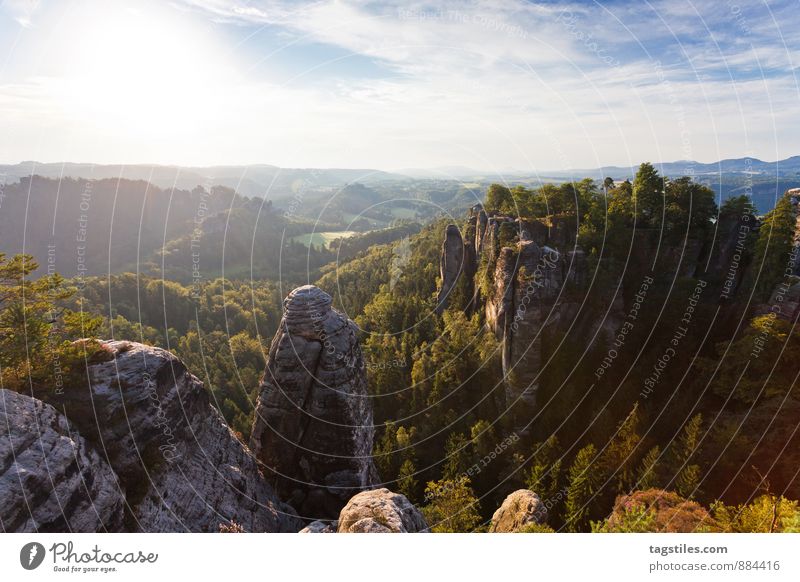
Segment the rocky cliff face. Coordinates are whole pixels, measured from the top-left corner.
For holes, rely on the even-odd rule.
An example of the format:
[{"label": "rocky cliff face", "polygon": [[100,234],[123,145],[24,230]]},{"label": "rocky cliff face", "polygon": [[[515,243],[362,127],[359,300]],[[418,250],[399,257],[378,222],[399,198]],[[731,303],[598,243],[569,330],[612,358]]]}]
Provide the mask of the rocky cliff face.
[{"label": "rocky cliff face", "polygon": [[[440,269],[441,286],[438,296],[436,311],[440,314],[446,309],[449,302],[450,296],[459,280],[461,279],[465,263],[465,245],[459,228],[452,224],[447,226],[441,252]],[[474,265],[474,251],[471,258]]]},{"label": "rocky cliff face", "polygon": [[377,479],[371,456],[374,431],[364,363],[353,322],[331,307],[331,296],[311,285],[294,289],[284,301],[284,315],[272,343],[256,409],[256,418],[251,437],[251,447],[271,473],[269,477],[282,495],[306,518],[335,518],[343,506],[355,493],[368,488]]},{"label": "rocky cliff face", "polygon": [[[112,359],[89,367],[90,384],[85,387],[67,387],[62,395],[41,394],[70,419],[50,420],[55,435],[57,426],[74,427],[73,438],[88,449],[86,467],[97,475],[94,480],[82,480],[104,491],[115,487],[126,507],[124,523],[113,513],[102,521],[104,529],[155,532],[216,532],[222,524],[236,523],[246,531],[297,531],[302,526],[289,507],[281,503],[264,478],[253,455],[232,433],[217,410],[211,406],[208,393],[198,379],[191,375],[177,358],[165,350],[128,342],[109,342],[104,344]],[[48,468],[58,456],[51,450],[31,466],[47,492]],[[94,531],[102,528],[95,523],[84,522],[77,531]],[[76,499],[88,503],[96,495],[76,492]],[[30,399],[29,408],[47,407],[37,400]]]},{"label": "rocky cliff face", "polygon": [[[470,309],[483,311],[486,325],[501,342],[506,402],[498,403],[505,409],[514,408],[505,418],[515,432],[526,433],[537,406],[537,393],[549,353],[558,342],[557,338],[570,330],[573,335],[604,345],[610,345],[618,333],[642,280],[654,273],[654,253],[659,248],[657,270],[666,277],[699,277],[722,281],[727,271],[732,270],[731,293],[735,292],[747,265],[737,263],[743,223],[750,221],[748,228],[757,229],[756,217],[724,217],[714,238],[703,239],[701,232],[678,246],[661,241],[659,230],[647,229],[634,232],[629,259],[622,265],[607,257],[590,260],[580,246],[574,217],[550,217],[546,220],[529,220],[499,215],[487,216],[481,208],[474,208],[467,219],[464,232],[473,234],[466,252],[459,254],[462,243],[456,225],[449,226],[443,243],[440,299],[471,273],[477,289]],[[800,288],[784,292],[788,313],[800,304]],[[587,308],[586,299],[592,286],[597,297],[593,308]],[[614,279],[615,291],[608,293],[611,284],[602,277]],[[453,265],[461,256],[464,263],[458,271]]]},{"label": "rocky cliff face", "polygon": [[793,266],[793,275],[800,276],[800,188],[788,189],[787,193],[790,197],[792,205],[794,209],[796,217],[793,242],[794,244],[793,249],[795,254],[795,258]]},{"label": "rocky cliff face", "polygon": [[[476,229],[476,256],[474,265],[465,267],[465,271],[477,272],[479,278],[485,279],[481,296],[476,296],[476,307],[482,307],[487,325],[502,343],[502,364],[505,377],[505,401],[501,406],[516,408],[512,417],[520,419],[530,418],[536,404],[536,397],[543,356],[543,340],[549,328],[560,321],[565,305],[562,293],[565,283],[581,284],[586,274],[578,272],[585,267],[585,260],[581,252],[574,250],[574,233],[565,225],[559,222],[549,226],[537,221],[524,221],[504,216],[487,217],[482,210],[471,214],[468,220]],[[513,428],[524,432],[524,426],[520,425]]]},{"label": "rocky cliff face", "polygon": [[[105,361],[89,365],[87,386],[69,386],[60,394],[42,388],[34,398],[3,390],[0,415],[8,437],[0,440],[0,491],[3,497],[2,528],[7,531],[81,531],[216,532],[222,525],[234,530],[262,532],[299,531],[303,525],[292,507],[282,503],[265,478],[254,454],[234,436],[210,400],[209,393],[175,356],[164,350],[130,342],[105,342]],[[252,444],[282,493],[309,517],[334,518],[353,495],[370,487],[377,477],[371,458],[374,431],[364,363],[353,322],[331,308],[331,297],[314,286],[296,288],[285,301],[285,314],[271,347],[252,434]]]},{"label": "rocky cliff face", "polygon": [[0,424],[3,435],[0,439],[0,496],[2,503],[0,514],[0,529],[5,532],[120,532],[123,525],[124,491],[119,480],[101,454],[82,437],[68,420],[51,406],[33,398],[0,388]]}]

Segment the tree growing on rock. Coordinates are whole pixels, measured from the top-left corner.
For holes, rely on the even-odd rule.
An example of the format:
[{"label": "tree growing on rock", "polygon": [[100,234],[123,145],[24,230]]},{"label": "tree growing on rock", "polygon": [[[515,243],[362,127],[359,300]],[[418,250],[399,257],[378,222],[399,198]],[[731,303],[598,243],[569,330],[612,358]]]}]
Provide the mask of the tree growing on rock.
[{"label": "tree growing on rock", "polygon": [[85,377],[85,366],[104,353],[99,343],[93,339],[76,343],[79,338],[94,338],[102,324],[102,320],[81,309],[77,311],[64,308],[64,303],[76,294],[77,289],[57,273],[45,275],[35,280],[31,276],[40,266],[31,255],[20,254],[8,259],[0,252],[0,373],[3,387],[18,391],[26,387],[43,390],[59,390],[67,386],[77,384]]}]

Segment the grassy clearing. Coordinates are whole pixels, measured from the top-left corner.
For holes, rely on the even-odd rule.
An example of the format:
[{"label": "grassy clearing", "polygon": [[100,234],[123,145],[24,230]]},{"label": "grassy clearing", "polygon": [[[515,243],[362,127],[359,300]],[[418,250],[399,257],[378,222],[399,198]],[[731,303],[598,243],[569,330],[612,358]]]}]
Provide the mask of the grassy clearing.
[{"label": "grassy clearing", "polygon": [[294,236],[291,240],[298,242],[300,242],[306,246],[313,244],[316,246],[323,246],[328,247],[333,240],[340,238],[348,238],[360,233],[357,231],[331,231],[329,232],[321,232],[307,233]]}]

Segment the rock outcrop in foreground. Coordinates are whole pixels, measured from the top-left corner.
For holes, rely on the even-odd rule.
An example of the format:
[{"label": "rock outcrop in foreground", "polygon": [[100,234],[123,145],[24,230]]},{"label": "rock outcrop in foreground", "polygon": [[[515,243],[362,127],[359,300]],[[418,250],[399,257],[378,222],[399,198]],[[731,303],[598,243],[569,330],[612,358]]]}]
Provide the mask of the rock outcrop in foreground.
[{"label": "rock outcrop in foreground", "polygon": [[67,419],[51,406],[33,398],[0,388],[0,494],[3,509],[0,513],[0,530],[7,532],[69,532],[120,531],[123,524],[124,496],[118,478],[98,452],[81,437]]},{"label": "rock outcrop in foreground", "polygon": [[256,409],[256,417],[251,437],[251,447],[261,461],[270,469],[279,494],[290,503],[307,519],[334,519],[350,497],[377,481],[371,456],[374,431],[371,404],[369,400],[364,362],[357,338],[357,327],[348,318],[331,307],[331,296],[314,286],[308,285],[293,290],[284,302],[284,315],[272,343]]},{"label": "rock outcrop in foreground", "polygon": [[496,511],[493,516],[489,531],[493,533],[514,533],[531,524],[543,524],[547,517],[547,510],[537,494],[527,489],[520,489],[508,495],[501,505]]},{"label": "rock outcrop in foreground", "polygon": [[352,498],[341,512],[338,522],[338,533],[409,533],[424,532],[428,530],[428,525],[420,512],[404,495],[392,492],[385,488],[360,493]]},{"label": "rock outcrop in foreground", "polygon": [[[4,482],[18,473],[31,482],[31,488],[39,497],[29,504],[36,509],[33,521],[2,525],[11,531],[76,531],[217,532],[221,525],[236,523],[242,530],[261,532],[298,531],[302,525],[289,507],[281,503],[259,470],[256,459],[228,428],[219,412],[210,404],[208,392],[174,355],[161,349],[130,342],[110,342],[103,344],[111,359],[89,366],[90,385],[66,387],[62,395],[44,394],[40,395],[66,414],[66,418],[36,399],[19,400],[19,394],[5,399],[18,409],[5,408],[6,414],[15,417],[11,442],[19,461],[2,473]],[[67,485],[74,494],[65,505],[66,522],[60,522],[55,501],[44,505],[44,499],[64,499],[61,489]],[[50,427],[40,438],[37,429],[37,425]],[[31,437],[28,446],[22,440],[27,433]],[[69,516],[85,514],[78,522]],[[13,434],[19,434],[19,444],[14,444]],[[78,481],[72,486],[67,479],[73,477]],[[120,506],[125,505],[124,523]]]}]

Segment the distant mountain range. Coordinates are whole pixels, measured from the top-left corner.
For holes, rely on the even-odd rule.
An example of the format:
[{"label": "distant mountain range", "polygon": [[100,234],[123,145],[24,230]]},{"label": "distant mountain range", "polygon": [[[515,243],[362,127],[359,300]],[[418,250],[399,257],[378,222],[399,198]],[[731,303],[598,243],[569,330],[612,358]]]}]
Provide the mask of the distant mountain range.
[{"label": "distant mountain range", "polygon": [[[394,173],[422,179],[462,179],[504,181],[516,181],[521,179],[546,181],[547,178],[558,178],[562,179],[573,178],[579,179],[587,177],[602,179],[607,176],[617,179],[631,178],[636,173],[639,164],[629,166],[610,166],[591,168],[578,168],[562,170],[530,170],[506,169],[494,171],[478,170],[461,166],[445,166],[433,168],[404,168]],[[795,156],[773,162],[748,157],[721,160],[713,163],[705,163],[689,160],[658,163],[654,163],[662,174],[667,176],[749,174],[778,177],[800,173],[800,156]]]},{"label": "distant mountain range", "polygon": [[395,180],[405,180],[409,177],[371,169],[307,169],[285,168],[264,164],[241,166],[215,166],[203,167],[156,165],[100,165],[84,163],[41,163],[33,161],[26,161],[18,164],[0,166],[0,180],[4,174],[7,182],[31,175],[53,178],[65,177],[91,179],[118,178],[147,181],[161,188],[190,190],[197,186],[208,188],[215,185],[232,188],[243,196],[276,199],[289,196],[297,189],[335,187],[354,182],[366,184]]},{"label": "distant mountain range", "polygon": [[[52,178],[66,177],[94,179],[119,178],[148,181],[161,188],[191,189],[197,186],[219,185],[236,189],[241,195],[274,198],[269,192],[297,188],[301,183],[308,187],[336,187],[351,183],[373,184],[382,182],[415,179],[460,180],[471,179],[481,181],[583,177],[623,179],[634,175],[639,165],[537,171],[513,169],[487,171],[461,166],[445,166],[430,168],[405,168],[390,172],[372,169],[306,168],[286,168],[265,164],[234,166],[211,166],[205,167],[162,165],[107,165],[80,163],[44,163],[26,161],[16,164],[0,165],[0,176],[5,175],[7,181],[34,174]],[[690,175],[750,174],[777,177],[800,173],[800,155],[773,162],[745,157],[708,163],[685,160],[655,164],[663,174],[669,176]]]},{"label": "distant mountain range", "polygon": [[[461,166],[445,166],[433,168],[407,168],[391,172],[373,169],[285,168],[264,164],[241,166],[213,166],[205,167],[150,165],[100,165],[76,163],[42,163],[27,161],[16,164],[0,165],[0,180],[8,184],[31,175],[53,178],[143,180],[165,190],[191,190],[198,186],[208,189],[215,185],[230,188],[242,196],[270,199],[278,206],[309,218],[318,219],[323,208],[327,215],[338,208],[335,220],[351,220],[357,215],[350,198],[356,197],[362,210],[368,200],[372,204],[383,203],[398,196],[436,202],[447,202],[466,188],[470,192],[456,201],[459,207],[476,198],[492,182],[533,185],[542,183],[590,178],[601,180],[607,176],[619,181],[633,178],[639,165],[576,169],[529,171],[510,169],[483,171]],[[750,195],[760,212],[769,210],[786,189],[800,186],[800,155],[773,162],[747,157],[704,163],[687,160],[655,164],[663,176],[674,177],[689,175],[713,188],[721,199],[741,194]],[[357,184],[381,190],[380,194],[350,187]],[[454,204],[444,204],[449,211]],[[406,214],[412,219],[414,211]],[[380,211],[389,212],[385,206]]]}]

